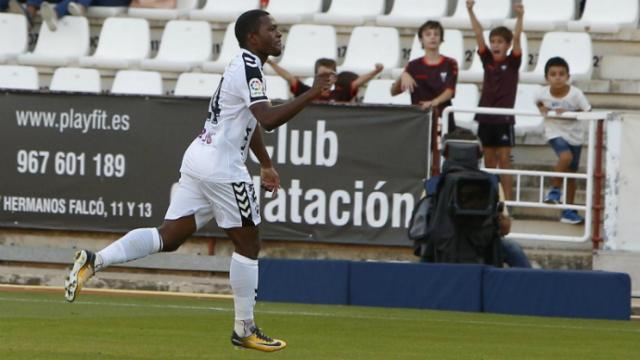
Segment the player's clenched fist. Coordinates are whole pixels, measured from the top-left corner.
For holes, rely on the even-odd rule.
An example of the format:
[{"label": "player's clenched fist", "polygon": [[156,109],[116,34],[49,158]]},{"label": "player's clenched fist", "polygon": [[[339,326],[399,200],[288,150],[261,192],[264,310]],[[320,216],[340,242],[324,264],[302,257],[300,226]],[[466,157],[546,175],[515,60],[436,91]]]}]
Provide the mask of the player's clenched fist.
[{"label": "player's clenched fist", "polygon": [[322,92],[328,91],[335,84],[337,77],[335,72],[323,72],[315,75],[314,82],[312,88],[317,91]]}]

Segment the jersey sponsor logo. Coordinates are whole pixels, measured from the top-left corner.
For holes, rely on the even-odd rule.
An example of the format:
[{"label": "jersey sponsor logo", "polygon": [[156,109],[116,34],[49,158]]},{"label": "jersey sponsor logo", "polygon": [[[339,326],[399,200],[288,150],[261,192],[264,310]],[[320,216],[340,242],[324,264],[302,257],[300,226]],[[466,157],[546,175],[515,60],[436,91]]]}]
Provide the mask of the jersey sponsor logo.
[{"label": "jersey sponsor logo", "polygon": [[262,82],[259,78],[253,78],[249,80],[249,83],[250,95],[252,98],[265,96],[264,91],[264,86]]}]

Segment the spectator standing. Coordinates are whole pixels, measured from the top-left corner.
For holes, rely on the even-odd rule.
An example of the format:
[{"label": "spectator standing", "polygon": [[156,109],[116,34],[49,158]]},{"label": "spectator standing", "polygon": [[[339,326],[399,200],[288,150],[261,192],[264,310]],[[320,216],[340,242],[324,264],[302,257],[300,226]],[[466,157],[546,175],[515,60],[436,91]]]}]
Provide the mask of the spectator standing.
[{"label": "spectator standing", "polygon": [[[514,8],[517,18],[514,35],[508,28],[502,26],[492,29],[489,36],[490,43],[489,47],[485,44],[482,27],[475,15],[473,8],[475,1],[467,0],[466,4],[477,43],[479,55],[482,61],[484,72],[484,76],[481,97],[479,107],[513,108],[517,91],[519,76],[519,70],[522,60],[522,54],[520,40],[523,24],[524,6],[520,3],[515,3]],[[485,167],[507,169],[511,168],[511,149],[515,144],[515,137],[514,128],[515,120],[514,116],[477,114],[475,120],[479,123],[478,130],[478,135],[485,150]],[[506,200],[512,199],[512,178],[508,175],[501,175],[501,181],[504,186]],[[512,44],[513,46],[511,52],[507,53]]]},{"label": "spectator standing", "polygon": [[[542,88],[536,97],[535,101],[540,111],[545,117],[544,126],[545,136],[558,157],[558,162],[554,168],[555,172],[576,172],[579,166],[581,151],[584,135],[584,128],[583,123],[575,119],[560,118],[550,116],[549,111],[554,111],[557,116],[565,112],[590,111],[591,107],[582,90],[568,84],[570,76],[568,63],[562,57],[554,57],[549,59],[545,65],[545,75],[548,85]],[[552,178],[551,187],[544,202],[557,204],[561,203],[562,193],[561,188],[562,178]],[[560,221],[569,224],[580,224],[584,222],[584,218],[575,210],[565,209],[562,213]],[[575,179],[567,179],[566,203],[572,205],[575,201],[576,184]]]},{"label": "spectator standing", "polygon": [[[455,59],[441,55],[440,47],[444,39],[444,31],[442,25],[436,21],[427,21],[418,29],[418,36],[425,52],[424,56],[410,61],[406,66],[400,78],[391,85],[391,94],[395,96],[405,91],[410,91],[412,104],[418,105],[424,110],[431,108],[435,109],[437,117],[440,117],[445,107],[452,105],[451,100],[455,95],[458,72],[458,65]],[[454,131],[455,123],[452,113],[448,119],[449,131]]]}]

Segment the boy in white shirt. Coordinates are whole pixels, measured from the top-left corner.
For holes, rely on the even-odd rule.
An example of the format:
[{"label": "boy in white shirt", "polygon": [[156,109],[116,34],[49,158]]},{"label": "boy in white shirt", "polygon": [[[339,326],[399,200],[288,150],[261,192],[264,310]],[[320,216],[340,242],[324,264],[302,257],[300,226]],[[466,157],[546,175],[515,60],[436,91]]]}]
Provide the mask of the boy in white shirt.
[{"label": "boy in white shirt", "polygon": [[[568,84],[570,75],[568,63],[562,57],[553,57],[548,60],[545,66],[545,75],[548,85],[541,89],[535,100],[540,112],[545,116],[544,127],[545,137],[559,158],[558,162],[554,169],[557,172],[576,172],[579,165],[580,157],[584,134],[584,124],[576,119],[567,119],[547,116],[549,111],[554,111],[557,116],[565,112],[590,111],[591,106],[581,90]],[[562,183],[562,178],[552,178],[551,183],[551,188],[544,201],[548,203],[560,204],[562,197],[561,187]],[[575,210],[565,209],[562,213],[561,222],[571,224],[580,224],[584,222],[584,218]],[[576,186],[575,179],[569,179],[567,183],[566,204],[574,204]]]}]

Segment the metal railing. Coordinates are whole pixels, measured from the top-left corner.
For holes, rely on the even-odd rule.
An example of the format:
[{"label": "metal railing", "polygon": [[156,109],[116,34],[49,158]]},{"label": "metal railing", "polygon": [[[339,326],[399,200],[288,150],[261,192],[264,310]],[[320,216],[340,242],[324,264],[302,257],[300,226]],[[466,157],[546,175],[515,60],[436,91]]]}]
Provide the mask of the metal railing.
[{"label": "metal railing", "polygon": [[[598,120],[606,120],[613,114],[606,112],[567,112],[560,115],[555,115],[551,112],[551,116],[589,122],[587,148],[586,173],[566,173],[547,171],[485,168],[484,170],[491,173],[501,175],[510,175],[515,177],[515,199],[505,201],[506,205],[513,207],[544,208],[555,209],[571,209],[585,212],[584,230],[581,236],[574,236],[528,233],[511,233],[506,237],[516,239],[545,240],[559,241],[582,242],[589,240],[591,236],[591,226],[593,218],[593,198],[600,195],[594,193],[594,178],[596,134],[596,124]],[[539,112],[521,111],[512,109],[479,107],[475,108],[457,107],[450,106],[443,111],[441,119],[448,119],[449,113],[465,113],[507,115],[540,116]],[[562,178],[563,189],[562,204],[549,204],[543,202],[545,178],[555,178]],[[586,184],[586,200],[584,205],[566,203],[566,191],[568,179],[584,180]],[[522,201],[522,177],[534,177],[539,178],[538,201]],[[442,137],[448,132],[448,121],[442,121]],[[595,221],[600,221],[599,216]]]}]

